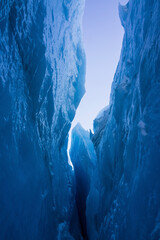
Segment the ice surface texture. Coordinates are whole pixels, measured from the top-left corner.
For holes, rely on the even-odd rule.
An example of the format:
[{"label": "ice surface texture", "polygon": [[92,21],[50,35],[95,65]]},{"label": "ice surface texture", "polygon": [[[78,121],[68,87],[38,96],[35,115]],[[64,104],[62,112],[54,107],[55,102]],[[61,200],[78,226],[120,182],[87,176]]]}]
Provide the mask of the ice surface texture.
[{"label": "ice surface texture", "polygon": [[130,0],[128,4],[124,7],[119,7],[121,21],[125,31],[121,55],[112,86],[110,105],[104,113],[104,117],[101,115],[95,122],[95,133],[92,139],[96,149],[100,184],[99,182],[99,200],[98,205],[99,209],[97,219],[97,225],[99,234],[98,239],[105,240],[109,240],[113,239],[120,240],[132,240],[136,239],[141,240],[156,240],[160,238],[160,133],[160,26],[160,1],[140,0]]},{"label": "ice surface texture", "polygon": [[0,239],[4,240],[27,240],[72,239],[69,233],[69,225],[72,214],[73,197],[71,189],[72,185],[72,175],[71,170],[68,165],[66,150],[67,146],[67,135],[77,107],[84,93],[85,57],[82,44],[81,33],[81,21],[84,4],[84,0],[75,0],[71,1],[63,0],[54,0],[50,1],[42,0],[30,0],[24,1],[13,0],[7,1],[3,0],[0,4],[0,98],[1,102],[0,113]]},{"label": "ice surface texture", "polygon": [[[89,178],[89,184],[93,183],[86,198],[86,210],[83,214],[86,218],[87,237],[91,240],[156,240],[160,239],[160,1],[154,0],[130,0],[126,6],[119,6],[119,12],[121,21],[125,31],[121,55],[112,86],[110,105],[102,111],[94,121],[94,135],[90,134],[96,150],[97,158],[97,164]],[[86,178],[87,169],[85,166],[85,175],[84,170],[77,166],[84,166],[83,153],[87,151],[88,145],[82,152],[81,135],[79,133],[79,141],[73,132],[72,143],[73,147],[72,151],[71,158],[75,167],[75,177],[77,167],[81,172],[76,174],[81,177],[81,183],[83,183],[82,179]],[[85,157],[86,165],[91,161],[89,158]],[[84,194],[83,190],[80,194]]]}]

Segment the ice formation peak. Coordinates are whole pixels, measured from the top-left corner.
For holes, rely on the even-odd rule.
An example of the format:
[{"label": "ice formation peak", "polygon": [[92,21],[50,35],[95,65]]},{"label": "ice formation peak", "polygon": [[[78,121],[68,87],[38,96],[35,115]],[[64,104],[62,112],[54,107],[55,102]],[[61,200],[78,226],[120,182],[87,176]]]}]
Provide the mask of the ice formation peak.
[{"label": "ice formation peak", "polygon": [[119,3],[119,8],[118,6],[119,11],[119,15],[121,22],[122,26],[125,27],[126,21],[128,15],[129,1],[127,4],[123,5]]}]

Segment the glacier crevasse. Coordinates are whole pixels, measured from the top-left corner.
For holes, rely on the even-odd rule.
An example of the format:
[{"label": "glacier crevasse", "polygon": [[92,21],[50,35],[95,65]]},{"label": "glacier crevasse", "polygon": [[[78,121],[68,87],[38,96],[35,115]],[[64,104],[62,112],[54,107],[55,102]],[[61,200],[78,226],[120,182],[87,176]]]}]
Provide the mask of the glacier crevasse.
[{"label": "glacier crevasse", "polygon": [[[121,21],[125,31],[120,59],[117,67],[112,86],[109,106],[102,111],[94,121],[94,133],[91,138],[95,148],[97,157],[97,163],[90,180],[92,186],[86,198],[86,208],[85,212],[87,225],[87,232],[89,239],[112,240],[155,240],[160,239],[160,179],[159,175],[160,169],[160,26],[160,1],[154,0],[131,0],[124,6],[119,5],[119,13]],[[82,162],[81,156],[72,156],[72,162],[78,160]],[[75,147],[77,154],[82,150]],[[83,153],[88,149],[87,145]],[[86,158],[89,163],[92,160]],[[87,175],[90,171],[86,169]]]}]

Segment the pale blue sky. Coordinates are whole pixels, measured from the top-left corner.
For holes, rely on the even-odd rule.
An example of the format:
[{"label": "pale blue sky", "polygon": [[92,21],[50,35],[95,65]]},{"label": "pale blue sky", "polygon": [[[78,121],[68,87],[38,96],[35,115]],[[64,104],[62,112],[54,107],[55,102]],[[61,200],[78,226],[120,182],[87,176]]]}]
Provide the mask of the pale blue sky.
[{"label": "pale blue sky", "polygon": [[[84,14],[83,23],[83,34],[84,44],[86,55],[87,64],[86,69],[86,93],[81,102],[77,110],[76,116],[72,124],[72,128],[77,124],[75,123],[80,122],[82,126],[86,129],[92,129],[93,121],[99,111],[109,103],[109,100],[111,85],[119,58],[122,44],[122,40],[124,31],[121,25],[118,13],[118,6],[119,0],[86,0],[85,10]],[[128,0],[120,0],[121,4],[125,4]]]}]

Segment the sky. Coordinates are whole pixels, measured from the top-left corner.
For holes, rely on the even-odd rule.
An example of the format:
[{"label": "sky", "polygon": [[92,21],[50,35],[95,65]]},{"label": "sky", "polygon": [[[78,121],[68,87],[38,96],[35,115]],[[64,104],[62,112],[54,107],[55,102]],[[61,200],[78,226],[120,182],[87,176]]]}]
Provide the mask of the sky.
[{"label": "sky", "polygon": [[[85,86],[86,90],[85,96],[83,97],[79,106],[77,110],[75,118],[72,124],[72,128],[77,124],[75,123],[80,122],[82,126],[86,129],[92,129],[93,125],[93,121],[102,108],[106,107],[109,103],[110,92],[111,90],[111,86],[118,62],[122,45],[122,42],[124,31],[121,25],[118,13],[118,6],[119,0],[86,0],[86,2],[83,20],[83,38],[87,64],[86,67],[86,82]],[[120,4],[124,4],[128,1],[124,0],[120,0]]]}]

